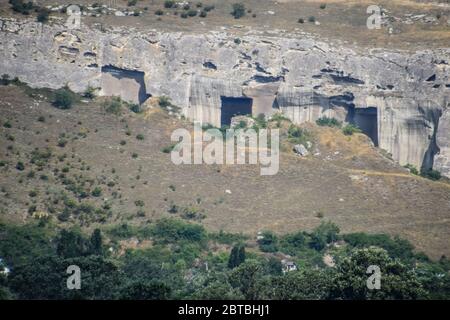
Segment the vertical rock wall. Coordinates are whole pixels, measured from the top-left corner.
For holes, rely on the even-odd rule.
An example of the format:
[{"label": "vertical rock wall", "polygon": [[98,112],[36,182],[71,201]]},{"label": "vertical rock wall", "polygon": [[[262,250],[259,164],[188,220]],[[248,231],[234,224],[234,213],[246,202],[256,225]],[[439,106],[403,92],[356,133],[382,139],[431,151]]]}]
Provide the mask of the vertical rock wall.
[{"label": "vertical rock wall", "polygon": [[342,121],[355,121],[355,110],[362,108],[377,108],[377,130],[379,147],[388,150],[400,164],[411,163],[420,168],[433,166],[448,175],[450,165],[449,100],[450,94],[450,49],[425,50],[412,53],[390,50],[361,50],[342,45],[331,45],[304,35],[293,35],[289,38],[278,36],[269,37],[250,33],[240,37],[240,43],[234,42],[236,35],[213,31],[204,35],[196,35],[180,33],[144,32],[120,29],[100,30],[84,27],[80,30],[68,30],[62,25],[43,25],[36,22],[0,19],[0,73],[18,77],[31,86],[57,88],[67,83],[74,91],[83,91],[88,85],[101,86],[104,94],[116,92],[122,83],[106,77],[101,68],[107,66],[144,75],[138,87],[129,79],[123,83],[125,92],[130,85],[132,98],[141,95],[138,91],[145,87],[145,95],[167,96],[182,109],[186,117],[220,126],[221,112],[221,97],[250,97],[253,101],[253,114],[282,112],[296,123],[314,121],[323,116],[334,117]]}]

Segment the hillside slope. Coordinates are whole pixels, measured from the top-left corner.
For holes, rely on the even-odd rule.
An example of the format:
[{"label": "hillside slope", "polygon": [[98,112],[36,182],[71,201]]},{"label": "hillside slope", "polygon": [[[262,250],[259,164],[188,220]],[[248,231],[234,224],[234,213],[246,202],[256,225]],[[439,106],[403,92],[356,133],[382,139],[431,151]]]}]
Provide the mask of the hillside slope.
[{"label": "hillside slope", "polygon": [[[312,124],[305,124],[312,136],[317,154],[302,158],[293,153],[289,144],[285,144],[281,156],[279,173],[273,176],[260,176],[259,167],[250,165],[239,166],[173,165],[168,154],[160,150],[171,145],[170,135],[175,128],[190,127],[189,123],[178,119],[157,108],[143,114],[136,114],[124,109],[121,115],[106,113],[100,101],[78,103],[70,110],[60,110],[52,106],[43,93],[27,89],[10,85],[0,87],[0,115],[2,126],[0,130],[1,190],[0,219],[4,221],[25,222],[40,214],[48,214],[62,225],[77,224],[90,228],[102,224],[125,222],[136,224],[166,216],[179,216],[201,222],[207,229],[240,232],[253,236],[259,231],[268,230],[283,233],[316,227],[324,219],[336,223],[343,232],[364,231],[397,234],[411,241],[417,248],[436,258],[450,254],[448,236],[450,229],[450,184],[435,182],[412,175],[387,158],[363,135],[345,136],[337,129],[318,127]],[[143,135],[144,139],[136,139],[137,135]]]}]

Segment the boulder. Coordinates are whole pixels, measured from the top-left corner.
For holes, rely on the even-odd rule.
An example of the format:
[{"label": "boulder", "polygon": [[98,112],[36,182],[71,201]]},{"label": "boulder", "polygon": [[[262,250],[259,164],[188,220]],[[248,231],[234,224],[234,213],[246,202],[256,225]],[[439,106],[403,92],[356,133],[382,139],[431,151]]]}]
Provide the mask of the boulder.
[{"label": "boulder", "polygon": [[303,157],[309,155],[309,152],[303,144],[298,144],[294,146],[294,152],[299,155]]}]

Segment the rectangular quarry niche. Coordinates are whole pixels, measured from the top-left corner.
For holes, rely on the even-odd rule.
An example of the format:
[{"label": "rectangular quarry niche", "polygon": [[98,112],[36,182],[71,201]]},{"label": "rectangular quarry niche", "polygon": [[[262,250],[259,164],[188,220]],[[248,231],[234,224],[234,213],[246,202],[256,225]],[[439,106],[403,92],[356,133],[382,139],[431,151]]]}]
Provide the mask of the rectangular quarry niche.
[{"label": "rectangular quarry niche", "polygon": [[354,113],[353,123],[361,129],[363,133],[370,137],[373,142],[375,146],[378,146],[378,128],[377,107],[369,107],[367,108],[355,108]]},{"label": "rectangular quarry niche", "polygon": [[113,66],[108,65],[101,68],[102,74],[102,91],[105,96],[119,96],[126,101],[141,104],[148,99],[151,95],[146,92],[144,77],[144,72],[132,70],[121,69]]},{"label": "rectangular quarry niche", "polygon": [[227,97],[221,96],[221,126],[230,125],[232,117],[239,115],[252,115],[252,111],[253,99],[245,97]]}]

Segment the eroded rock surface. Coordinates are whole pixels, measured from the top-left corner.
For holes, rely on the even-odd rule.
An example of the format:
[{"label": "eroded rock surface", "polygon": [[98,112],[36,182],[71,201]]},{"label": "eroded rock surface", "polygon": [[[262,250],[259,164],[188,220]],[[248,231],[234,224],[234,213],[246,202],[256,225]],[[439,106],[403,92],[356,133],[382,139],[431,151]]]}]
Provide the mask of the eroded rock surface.
[{"label": "eroded rock surface", "polygon": [[[307,37],[297,38],[271,37],[250,33],[235,41],[235,35],[223,32],[195,35],[179,33],[138,32],[134,30],[100,30],[84,27],[80,30],[67,30],[63,25],[44,25],[34,22],[3,19],[0,23],[0,73],[18,77],[31,86],[57,88],[67,83],[74,91],[82,91],[89,85],[102,88],[101,94],[112,94],[108,83],[114,82],[114,87],[122,84],[102,73],[105,66],[143,73],[143,83],[137,81],[123,85],[132,87],[135,96],[126,99],[142,102],[141,95],[167,96],[182,109],[184,115],[191,119],[210,123],[216,126],[222,125],[221,111],[224,98],[251,98],[253,115],[281,111],[295,123],[314,121],[324,115],[360,125],[380,148],[387,149],[400,164],[439,168],[446,176],[450,175],[450,138],[448,109],[450,92],[450,49],[425,50],[412,53],[374,49],[367,52],[361,52],[356,48],[336,46]],[[357,112],[364,108],[370,108],[370,112]]]}]

